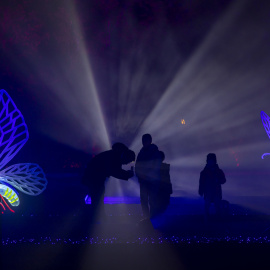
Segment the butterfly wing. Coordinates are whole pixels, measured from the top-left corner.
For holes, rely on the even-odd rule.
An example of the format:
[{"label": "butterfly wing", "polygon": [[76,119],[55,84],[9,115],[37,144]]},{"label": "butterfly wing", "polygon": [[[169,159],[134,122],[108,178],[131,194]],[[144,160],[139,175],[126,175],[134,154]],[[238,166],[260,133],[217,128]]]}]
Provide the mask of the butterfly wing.
[{"label": "butterfly wing", "polygon": [[[266,132],[270,140],[270,118],[265,112],[261,111],[261,119]],[[266,153],[262,155],[262,158],[263,160],[266,155],[270,155],[270,153]]]},{"label": "butterfly wing", "polygon": [[9,184],[26,194],[36,196],[43,192],[46,188],[47,184],[47,180],[44,173],[42,169],[38,164],[28,163],[23,163],[19,164],[15,164],[1,171],[0,175],[1,181]]},{"label": "butterfly wing", "polygon": [[2,89],[0,92],[0,169],[4,167],[18,152],[23,146],[26,142],[28,140],[29,136],[28,130],[23,117],[21,113],[17,108],[15,104],[11,98],[6,91]]},{"label": "butterfly wing", "polygon": [[264,126],[266,132],[270,140],[270,118],[265,112],[261,111],[261,119]]}]

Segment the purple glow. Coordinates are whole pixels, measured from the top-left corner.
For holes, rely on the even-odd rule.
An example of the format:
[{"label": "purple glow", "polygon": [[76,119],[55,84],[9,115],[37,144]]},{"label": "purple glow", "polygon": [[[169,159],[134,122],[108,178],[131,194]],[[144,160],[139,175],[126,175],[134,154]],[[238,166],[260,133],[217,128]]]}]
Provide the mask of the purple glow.
[{"label": "purple glow", "polygon": [[[261,111],[261,119],[264,126],[266,132],[270,140],[270,118],[265,112]],[[262,158],[263,160],[266,155],[270,155],[270,153],[265,153],[262,156]]]},{"label": "purple glow", "polygon": [[3,149],[0,153],[0,169],[2,168],[16,155],[26,142],[28,140],[29,136],[28,130],[23,117],[21,113],[17,108],[15,104],[7,93],[3,88],[0,92],[0,109],[1,107],[0,115],[0,148]]},{"label": "purple glow", "polygon": [[215,237],[197,236],[195,235],[190,237],[186,236],[176,236],[172,235],[167,237],[163,236],[149,237],[137,237],[133,239],[128,240],[124,240],[116,236],[108,238],[102,237],[86,237],[78,239],[66,238],[54,238],[49,236],[45,237],[35,238],[27,238],[15,239],[7,238],[2,240],[2,246],[12,246],[22,244],[32,244],[34,245],[47,244],[56,245],[54,244],[63,245],[82,245],[86,244],[95,245],[127,244],[131,244],[148,245],[156,244],[160,245],[167,244],[180,244],[178,245],[187,244],[193,245],[200,244],[224,243],[251,244],[261,244],[270,243],[270,238],[267,236],[230,236],[230,235],[219,237]]},{"label": "purple glow", "polygon": [[[104,204],[140,204],[140,200],[139,197],[104,197]],[[86,195],[85,200],[85,204],[91,204],[91,200],[90,196]]]},{"label": "purple glow", "polygon": [[[3,88],[0,92],[0,168],[1,169],[16,155],[26,142],[28,140],[29,136],[28,130],[22,115],[11,98]],[[38,164],[25,163],[23,164],[15,164],[3,169],[0,173],[0,183],[4,185],[7,183],[13,186],[23,192],[29,195],[38,195],[46,189],[47,181],[44,173]],[[17,204],[13,204],[9,199],[9,202],[14,206],[20,205],[17,197]],[[15,211],[8,208],[13,212]],[[5,194],[3,194],[4,198]]]}]

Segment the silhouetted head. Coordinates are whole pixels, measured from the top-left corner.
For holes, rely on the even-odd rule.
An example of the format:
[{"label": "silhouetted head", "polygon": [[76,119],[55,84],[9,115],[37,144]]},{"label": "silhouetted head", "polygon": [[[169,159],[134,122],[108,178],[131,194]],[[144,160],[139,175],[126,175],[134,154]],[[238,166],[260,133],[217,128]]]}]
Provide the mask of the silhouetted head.
[{"label": "silhouetted head", "polygon": [[165,156],[164,152],[160,151],[160,156],[162,161],[166,160],[165,159]]},{"label": "silhouetted head", "polygon": [[112,150],[120,154],[123,153],[123,152],[128,150],[128,147],[122,143],[118,142],[116,144],[115,142],[112,146]]},{"label": "silhouetted head", "polygon": [[207,163],[207,164],[212,165],[216,164],[217,162],[216,155],[213,153],[209,153],[207,156],[207,161],[206,159]]},{"label": "silhouetted head", "polygon": [[122,157],[121,155],[121,160],[122,164],[128,164],[134,161],[135,161],[136,157],[135,152],[129,149],[129,150],[123,152]]},{"label": "silhouetted head", "polygon": [[144,134],[142,137],[142,143],[144,147],[145,147],[149,146],[152,142],[152,136],[149,134]]}]

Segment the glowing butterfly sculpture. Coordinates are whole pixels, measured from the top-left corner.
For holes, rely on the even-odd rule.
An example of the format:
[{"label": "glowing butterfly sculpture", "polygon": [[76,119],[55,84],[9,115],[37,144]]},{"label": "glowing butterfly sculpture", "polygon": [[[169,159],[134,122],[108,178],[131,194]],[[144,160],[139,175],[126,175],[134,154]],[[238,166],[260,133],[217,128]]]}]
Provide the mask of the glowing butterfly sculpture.
[{"label": "glowing butterfly sculpture", "polygon": [[31,163],[25,163],[15,164],[8,167],[5,167],[8,162],[16,155],[26,142],[28,140],[29,136],[28,130],[22,115],[11,98],[6,91],[2,89],[0,92],[0,171],[0,198],[3,200],[4,204],[0,203],[0,204],[5,211],[5,206],[11,210],[5,201],[4,198],[13,206],[18,206],[20,202],[18,193],[14,188],[26,194],[35,196],[38,195],[46,189],[47,181],[44,173],[39,165]]},{"label": "glowing butterfly sculpture", "polygon": [[[261,116],[262,122],[266,131],[267,134],[270,140],[270,118],[265,112],[261,111]],[[262,155],[262,159],[264,159],[264,156],[269,155],[270,155],[270,153],[265,153]]]}]

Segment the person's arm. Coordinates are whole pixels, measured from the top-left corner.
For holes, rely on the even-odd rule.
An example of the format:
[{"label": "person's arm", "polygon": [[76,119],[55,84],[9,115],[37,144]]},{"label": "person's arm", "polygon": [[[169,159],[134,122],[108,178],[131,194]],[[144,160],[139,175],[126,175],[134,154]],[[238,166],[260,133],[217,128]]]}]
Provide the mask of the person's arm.
[{"label": "person's arm", "polygon": [[124,170],[121,168],[119,169],[113,170],[112,175],[110,176],[112,176],[119,179],[123,180],[127,180],[132,177],[134,176],[134,174],[132,170],[127,170],[129,171]]},{"label": "person's arm", "polygon": [[226,180],[224,172],[220,169],[219,170],[219,180],[220,184],[222,184],[226,183]]},{"label": "person's arm", "polygon": [[141,164],[139,160],[138,162],[138,158],[135,164],[135,173],[137,177],[140,177],[141,168]]},{"label": "person's arm", "polygon": [[141,156],[141,152],[139,152],[139,153],[136,160],[135,167],[135,173],[138,178],[142,177],[141,176],[142,166]]},{"label": "person's arm", "polygon": [[108,164],[108,175],[123,180],[127,180],[133,176],[134,175],[133,171],[129,170],[127,171],[122,169],[121,159],[120,156],[112,152],[107,164]]}]

